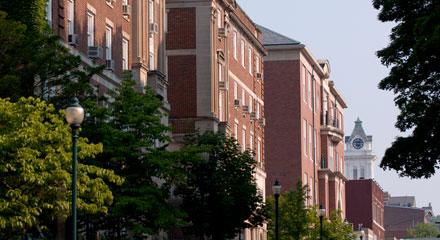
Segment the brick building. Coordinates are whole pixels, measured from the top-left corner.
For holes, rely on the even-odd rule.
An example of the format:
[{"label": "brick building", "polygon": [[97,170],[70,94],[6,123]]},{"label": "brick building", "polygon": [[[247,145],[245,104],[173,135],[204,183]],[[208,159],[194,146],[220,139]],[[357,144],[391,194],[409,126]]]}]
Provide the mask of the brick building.
[{"label": "brick building", "polygon": [[[220,131],[236,138],[243,149],[247,148],[253,151],[257,160],[256,179],[259,188],[264,196],[265,192],[264,128],[265,122],[264,115],[263,80],[262,75],[263,67],[262,60],[265,53],[262,43],[262,35],[253,22],[233,0],[167,0],[168,28],[167,35],[166,50],[169,74],[169,90],[168,94],[171,106],[170,121],[173,131],[173,136],[176,141],[175,148],[184,135],[197,131]],[[265,229],[246,229],[243,234],[245,239],[265,239]]]},{"label": "brick building", "polygon": [[374,235],[367,239],[378,240],[385,240],[384,217],[384,206],[383,191],[376,181],[372,179],[359,179],[357,180],[352,180],[346,181],[346,219],[356,228],[360,227],[372,230]]},{"label": "brick building", "polygon": [[264,27],[260,26],[264,39],[264,44],[268,52],[264,60],[265,70],[265,98],[267,125],[265,130],[267,173],[266,189],[270,189],[276,178],[280,180],[284,191],[293,190],[299,180],[310,187],[308,205],[322,205],[331,211],[339,209],[345,211],[345,198],[343,168],[343,110],[347,106],[334,86],[334,82],[329,80],[330,66],[328,61],[319,61],[314,58],[309,50],[303,44]]},{"label": "brick building", "polygon": [[[150,0],[146,1],[134,0],[48,0],[46,9],[47,19],[55,34],[62,38],[73,54],[80,56],[84,65],[94,66],[105,65],[105,69],[101,74],[94,76],[91,83],[96,87],[99,95],[103,95],[120,85],[124,70],[130,70],[140,89],[148,85],[155,89],[158,95],[163,101],[163,111],[169,111],[169,106],[167,99],[167,74],[165,54],[165,0]],[[165,117],[164,123],[168,122]]]}]

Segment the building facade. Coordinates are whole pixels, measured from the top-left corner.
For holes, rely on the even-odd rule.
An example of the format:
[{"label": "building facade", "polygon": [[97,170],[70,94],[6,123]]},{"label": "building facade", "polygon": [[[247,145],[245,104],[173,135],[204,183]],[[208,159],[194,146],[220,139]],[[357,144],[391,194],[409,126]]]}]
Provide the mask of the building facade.
[{"label": "building facade", "polygon": [[[167,0],[167,8],[168,22],[166,52],[169,74],[169,97],[171,105],[170,122],[173,129],[173,136],[176,141],[175,148],[179,147],[180,140],[188,133],[209,131],[223,132],[230,136],[235,137],[243,149],[249,149],[253,151],[257,162],[256,175],[257,186],[265,197],[265,179],[264,136],[265,116],[264,112],[263,59],[265,52],[262,42],[262,35],[253,22],[237,4],[232,0]],[[243,239],[266,239],[266,234],[264,228],[244,230]]]},{"label": "building facade", "polygon": [[357,180],[348,180],[346,183],[346,219],[353,224],[354,229],[359,229],[363,228],[372,230],[373,234],[371,239],[376,240],[385,240],[384,215],[384,208],[383,191],[376,181],[372,179],[359,179]]},{"label": "building facade", "polygon": [[407,233],[408,229],[414,227],[419,223],[428,223],[428,219],[424,209],[412,207],[406,207],[394,206],[386,205],[384,209],[384,216],[385,222],[384,220],[385,228],[386,232],[385,233],[386,237],[395,237],[399,239],[407,237]]},{"label": "building facade", "polygon": [[345,165],[346,175],[348,179],[352,180],[361,179],[374,179],[374,172],[376,157],[373,153],[372,142],[372,135],[366,135],[362,125],[362,121],[358,118],[355,122],[355,125],[351,135],[345,137]]},{"label": "building facade", "polygon": [[259,26],[263,34],[264,44],[269,54],[264,58],[265,74],[265,97],[267,125],[265,134],[266,138],[266,157],[268,178],[266,182],[266,189],[270,189],[277,178],[283,186],[283,191],[288,191],[294,189],[298,181],[308,185],[309,191],[309,198],[306,205],[321,205],[328,209],[327,213],[339,209],[345,211],[345,197],[343,169],[343,110],[346,106],[345,102],[334,86],[334,82],[329,80],[330,70],[330,65],[328,61],[319,61],[314,58],[309,50],[301,43],[264,27]]},{"label": "building facade", "polygon": [[[101,73],[94,76],[91,82],[96,88],[98,95],[105,95],[108,91],[120,86],[125,71],[130,71],[141,92],[147,84],[152,87],[163,102],[162,110],[166,112],[170,110],[167,98],[167,67],[165,55],[165,18],[166,14],[165,7],[165,0],[150,0],[146,1],[136,0],[123,0],[119,1],[113,0],[48,0],[46,9],[47,19],[54,33],[62,39],[73,54],[80,56],[84,66],[94,66],[105,65],[105,70]],[[167,117],[164,117],[164,123],[167,124]]]}]

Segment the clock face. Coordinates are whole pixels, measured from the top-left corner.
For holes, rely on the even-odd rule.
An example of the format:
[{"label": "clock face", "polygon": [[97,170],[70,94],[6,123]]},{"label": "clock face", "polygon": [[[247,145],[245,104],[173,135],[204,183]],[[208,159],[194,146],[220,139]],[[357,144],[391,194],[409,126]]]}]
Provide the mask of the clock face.
[{"label": "clock face", "polygon": [[364,145],[364,143],[362,139],[358,138],[354,139],[352,142],[352,146],[356,149],[361,149]]}]

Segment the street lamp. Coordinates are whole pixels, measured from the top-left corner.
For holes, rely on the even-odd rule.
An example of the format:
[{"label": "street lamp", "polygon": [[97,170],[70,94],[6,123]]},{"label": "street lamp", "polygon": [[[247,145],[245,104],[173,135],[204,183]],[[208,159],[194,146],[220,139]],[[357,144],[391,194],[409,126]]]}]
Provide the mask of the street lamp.
[{"label": "street lamp", "polygon": [[276,180],[272,188],[273,188],[273,192],[275,200],[275,240],[279,240],[279,222],[278,224],[279,218],[279,205],[278,207],[280,193],[281,191],[281,186],[278,180]]},{"label": "street lamp", "polygon": [[323,219],[326,214],[326,209],[322,207],[324,206],[320,205],[319,213],[320,225],[320,240],[324,239],[323,238]]},{"label": "street lamp", "polygon": [[78,131],[80,126],[84,119],[84,110],[79,103],[78,99],[75,97],[71,99],[68,107],[65,109],[66,115],[66,120],[69,124],[72,130],[72,186],[71,184],[72,190],[72,240],[77,240],[77,208],[76,204],[77,196],[77,188],[76,184],[77,180],[77,149]]}]

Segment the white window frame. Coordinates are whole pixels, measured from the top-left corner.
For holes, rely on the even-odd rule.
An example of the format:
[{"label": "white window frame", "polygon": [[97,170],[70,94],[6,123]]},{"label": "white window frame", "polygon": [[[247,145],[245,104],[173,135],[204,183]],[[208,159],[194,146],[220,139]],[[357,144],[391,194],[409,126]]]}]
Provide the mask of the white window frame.
[{"label": "white window frame", "polygon": [[258,56],[256,56],[255,62],[256,70],[255,68],[256,72],[257,73],[261,73],[260,70],[260,57]]},{"label": "white window frame", "polygon": [[238,56],[237,55],[238,50],[237,49],[237,40],[238,36],[237,35],[237,31],[234,31],[233,34],[233,55],[235,60],[237,60]]},{"label": "white window frame", "polygon": [[222,28],[222,21],[221,10],[219,9],[217,9],[217,26],[218,28]]},{"label": "white window frame", "polygon": [[224,122],[226,121],[225,117],[224,100],[225,96],[224,98],[224,91],[220,91],[219,96],[219,118],[220,122]]},{"label": "white window frame", "polygon": [[122,69],[124,70],[128,70],[129,68],[129,40],[125,38],[122,38]]},{"label": "white window frame", "polygon": [[256,101],[256,118],[259,119],[260,117],[260,105],[258,101]]},{"label": "white window frame", "polygon": [[251,152],[252,151],[254,151],[254,132],[250,131],[249,140],[249,144]]},{"label": "white window frame", "polygon": [[52,28],[52,16],[53,18],[52,9],[52,0],[47,0],[46,2],[45,9],[46,15],[46,19],[50,27]]},{"label": "white window frame", "polygon": [[302,88],[303,100],[306,104],[307,103],[306,86],[306,85],[307,71],[306,67],[303,64],[302,66],[302,75],[301,73]]},{"label": "white window frame", "polygon": [[307,86],[308,90],[307,88],[308,98],[308,103],[310,110],[312,107],[312,85],[311,80],[312,82],[311,75],[308,71],[307,73]]},{"label": "white window frame", "polygon": [[248,47],[248,66],[249,74],[253,75],[251,74],[253,74],[252,71],[253,70],[252,67],[253,62],[252,59],[252,48],[250,47]]},{"label": "white window frame", "polygon": [[75,9],[74,4],[75,4],[74,0],[68,0],[67,3],[67,26],[68,24],[67,29],[69,35],[72,34],[74,34],[74,22],[75,24],[74,17],[75,12],[74,9]]},{"label": "white window frame", "polygon": [[241,47],[240,45],[241,51],[241,63],[242,67],[246,68],[245,67],[245,42],[242,38],[241,43]]},{"label": "white window frame", "polygon": [[111,26],[107,25],[106,24],[105,31],[105,56],[106,60],[111,60],[113,59],[113,55],[112,53],[113,49],[112,47],[113,29]]},{"label": "white window frame", "polygon": [[262,160],[261,156],[262,154],[262,145],[261,140],[262,139],[258,138],[257,145],[257,162],[261,164]]},{"label": "white window frame", "polygon": [[148,15],[149,23],[154,23],[155,17],[155,13],[154,2],[153,0],[149,0],[148,5]]},{"label": "white window frame", "polygon": [[236,81],[235,80],[233,84],[234,84],[233,88],[234,100],[237,100],[238,98],[238,85]]},{"label": "white window frame", "polygon": [[306,120],[304,118],[303,121],[303,138],[304,154],[307,158],[308,154],[308,149],[307,132],[307,128],[308,124]]},{"label": "white window frame", "polygon": [[247,133],[246,127],[247,126],[243,125],[242,130],[242,145],[241,143],[242,147],[242,151],[245,151],[246,149],[246,131]]},{"label": "white window frame", "polygon": [[249,103],[248,104],[249,108],[249,112],[253,112],[253,99],[252,95],[249,95]]},{"label": "white window frame", "polygon": [[234,137],[238,142],[238,121],[239,120],[235,119],[234,128]]},{"label": "white window frame", "polygon": [[312,127],[309,123],[308,126],[308,143],[309,147],[308,151],[309,151],[310,160],[313,160],[312,152],[313,154],[312,148],[313,146],[312,139],[313,141],[312,136]]},{"label": "white window frame", "polygon": [[95,46],[95,14],[91,11],[87,11],[87,42],[88,46]]},{"label": "white window frame", "polygon": [[246,96],[245,89],[244,88],[240,89],[242,90],[241,93],[241,98],[242,104],[243,106],[247,104],[245,104],[246,100]]}]

